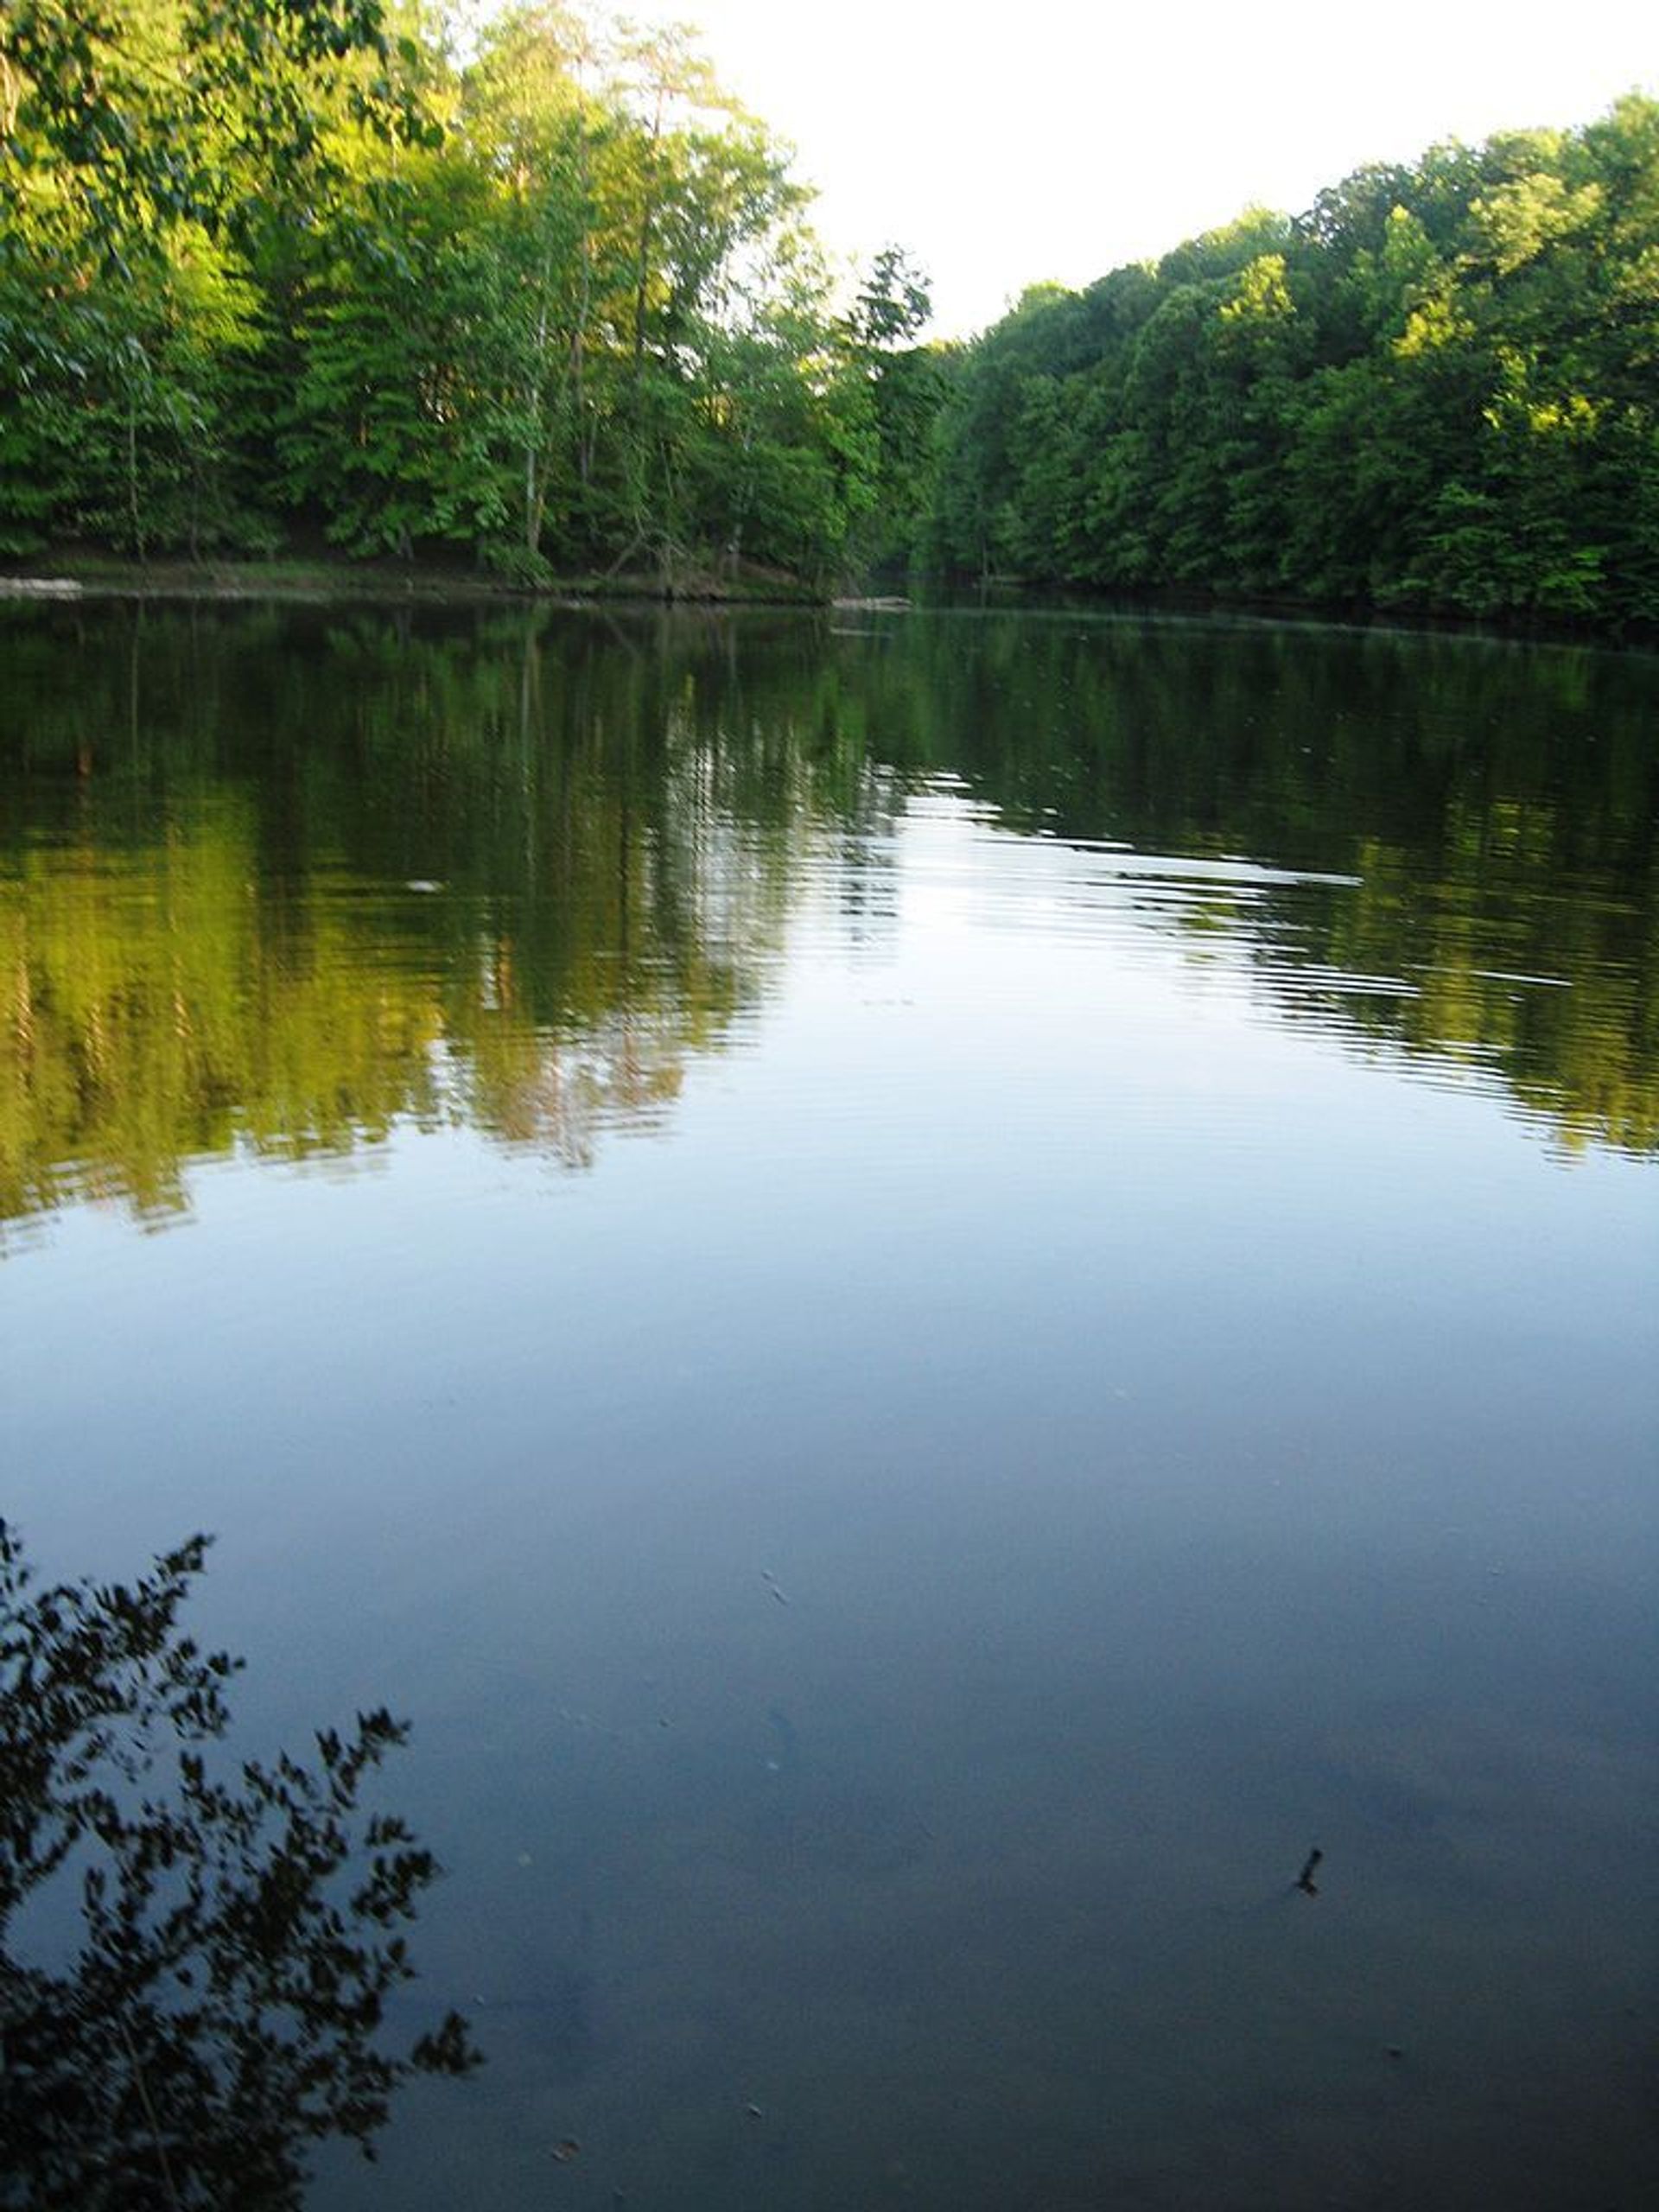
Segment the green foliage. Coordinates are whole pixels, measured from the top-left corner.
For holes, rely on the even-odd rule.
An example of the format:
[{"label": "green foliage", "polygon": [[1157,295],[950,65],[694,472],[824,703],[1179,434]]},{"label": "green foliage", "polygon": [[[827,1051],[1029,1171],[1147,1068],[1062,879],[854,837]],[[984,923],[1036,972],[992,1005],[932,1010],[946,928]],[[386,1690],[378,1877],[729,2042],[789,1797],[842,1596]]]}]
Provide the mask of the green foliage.
[{"label": "green foliage", "polygon": [[849,366],[842,418],[858,451],[855,469],[850,446],[842,448],[847,482],[862,487],[853,496],[850,537],[855,568],[903,569],[927,556],[927,521],[935,493],[936,427],[950,388],[955,351],[918,342],[931,314],[930,280],[901,248],[891,245],[877,253],[839,334]]},{"label": "green foliage", "polygon": [[354,554],[410,553],[418,540],[456,539],[473,544],[505,529],[509,503],[501,457],[493,442],[502,382],[491,327],[478,308],[490,296],[492,200],[478,171],[447,151],[408,156],[395,177],[374,180],[334,226],[331,252],[299,295],[293,323],[299,372],[276,436],[285,495],[326,516],[328,535]]},{"label": "green foliage", "polygon": [[0,35],[0,552],[79,537],[140,556],[270,543],[279,510],[354,555],[410,557],[457,545],[520,581],[594,567],[707,576],[754,562],[823,579],[872,550],[861,525],[879,506],[908,531],[922,508],[934,388],[903,365],[926,307],[925,289],[897,248],[879,264],[851,319],[836,320],[829,275],[804,223],[806,197],[763,128],[722,91],[683,30],[645,35],[531,1],[492,18],[465,69],[451,65],[439,19],[373,0],[135,0],[120,9],[16,0]]},{"label": "green foliage", "polygon": [[104,260],[124,264],[175,219],[235,226],[246,201],[282,169],[314,162],[331,128],[343,118],[385,138],[416,142],[431,132],[417,82],[420,55],[413,40],[390,36],[381,0],[12,0],[0,22],[0,168],[36,213],[89,235]]},{"label": "green foliage", "polygon": [[1659,104],[1633,95],[1583,131],[1503,134],[1480,149],[1435,148],[1415,167],[1360,170],[1295,220],[1257,212],[1176,250],[1154,269],[1120,270],[1084,294],[1033,294],[970,350],[944,413],[931,530],[939,556],[956,569],[1111,588],[1160,587],[1608,626],[1659,620],[1653,488],[1659,461]]}]

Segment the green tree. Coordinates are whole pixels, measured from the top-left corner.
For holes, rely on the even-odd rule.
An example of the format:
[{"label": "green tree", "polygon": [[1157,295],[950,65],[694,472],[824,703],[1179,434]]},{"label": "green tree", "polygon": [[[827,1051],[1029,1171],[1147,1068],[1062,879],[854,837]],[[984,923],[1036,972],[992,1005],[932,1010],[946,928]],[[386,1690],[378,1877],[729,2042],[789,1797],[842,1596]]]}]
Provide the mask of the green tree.
[{"label": "green tree", "polygon": [[970,349],[943,425],[931,531],[946,562],[960,569],[1114,587],[1167,586],[1605,625],[1656,619],[1656,376],[1659,343],[1659,104],[1633,95],[1584,131],[1503,133],[1480,148],[1433,147],[1416,164],[1359,170],[1294,220],[1258,211],[1177,249],[1152,269],[1119,271],[1088,293],[1033,295]]}]

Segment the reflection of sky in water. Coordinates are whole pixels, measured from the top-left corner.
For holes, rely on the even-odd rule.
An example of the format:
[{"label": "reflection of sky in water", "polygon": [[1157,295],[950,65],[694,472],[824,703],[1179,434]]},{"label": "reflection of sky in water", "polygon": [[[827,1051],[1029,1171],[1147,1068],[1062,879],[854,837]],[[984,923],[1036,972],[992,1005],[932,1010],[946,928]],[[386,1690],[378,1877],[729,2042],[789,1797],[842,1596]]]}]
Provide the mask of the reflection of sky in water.
[{"label": "reflection of sky in water", "polygon": [[[1187,863],[1013,836],[945,783],[921,788],[897,827],[804,849],[760,984],[685,1061],[668,1111],[610,1124],[584,1175],[448,1115],[397,1122],[362,1172],[203,1159],[187,1233],[144,1238],[116,1208],[66,1209],[0,1270],[7,1509],[53,1569],[114,1573],[196,1525],[222,1532],[195,1624],[250,1655],[238,1710],[260,1744],[387,1697],[416,1727],[389,1789],[451,1869],[416,1937],[429,1998],[473,2005],[492,2067],[475,2084],[412,2098],[377,2171],[330,2166],[316,2210],[563,2201],[585,2208],[1010,2207],[1635,2203],[1657,2176],[1639,2040],[1656,1988],[1642,1830],[1650,1802],[1659,1184],[1637,1158],[1590,1149],[1564,1166],[1496,1080],[1356,1039],[1345,1002],[1389,976],[1310,976],[1299,1020],[1230,918],[1268,899],[1290,954],[1308,886],[1250,862]],[[1288,1893],[1312,1844],[1325,1852],[1317,1900]]]}]

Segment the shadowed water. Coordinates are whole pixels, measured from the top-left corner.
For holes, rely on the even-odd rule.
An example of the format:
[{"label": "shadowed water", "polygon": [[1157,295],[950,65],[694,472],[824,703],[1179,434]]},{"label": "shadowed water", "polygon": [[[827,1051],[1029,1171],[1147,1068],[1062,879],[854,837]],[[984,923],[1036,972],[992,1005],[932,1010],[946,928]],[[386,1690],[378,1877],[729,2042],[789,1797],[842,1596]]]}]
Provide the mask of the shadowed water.
[{"label": "shadowed water", "polygon": [[960,613],[716,620],[80,606],[0,612],[0,1503],[54,1573],[127,1573],[194,1527],[218,1532],[200,1629],[249,1655],[238,1720],[259,1746],[385,1700],[415,1723],[397,1795],[449,1870],[418,1931],[422,2004],[463,2006],[491,2063],[475,2079],[411,2092],[374,2168],[326,2164],[315,2207],[1006,2208],[1630,2205],[1659,2185],[1652,2117],[1659,1089],[1656,664],[1642,656],[1274,626]]}]

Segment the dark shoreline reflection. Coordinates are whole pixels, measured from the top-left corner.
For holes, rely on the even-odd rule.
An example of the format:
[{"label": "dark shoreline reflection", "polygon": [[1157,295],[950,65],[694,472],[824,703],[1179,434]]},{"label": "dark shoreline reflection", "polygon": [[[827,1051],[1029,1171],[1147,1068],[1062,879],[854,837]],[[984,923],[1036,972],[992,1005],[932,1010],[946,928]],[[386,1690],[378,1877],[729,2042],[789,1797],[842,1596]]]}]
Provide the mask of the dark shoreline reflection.
[{"label": "dark shoreline reflection", "polygon": [[155,1221],[183,1209],[190,1162],[239,1149],[287,1160],[374,1147],[399,1125],[458,1122],[581,1165],[613,1127],[652,1127],[671,1112],[687,1068],[764,1001],[810,868],[839,868],[847,899],[870,900],[907,792],[946,776],[1008,830],[1168,862],[1249,861],[1287,879],[1145,907],[1148,926],[1244,950],[1272,1015],[1497,1084],[1560,1141],[1646,1153],[1659,1144],[1658,759],[1649,729],[1654,664],[1643,658],[1394,633],[1021,614],[711,619],[91,604],[8,613],[0,624],[0,1222],[107,1197]]},{"label": "dark shoreline reflection", "polygon": [[1136,853],[1262,863],[1298,879],[1243,906],[1221,893],[1187,917],[1194,939],[1220,931],[1241,942],[1258,967],[1270,1008],[1288,1020],[1311,1018],[1356,1042],[1493,1077],[1563,1141],[1646,1154],[1659,1147],[1659,752],[1654,740],[1659,657],[1388,630],[1346,631],[1321,626],[1094,616],[1056,611],[951,616],[843,645],[863,715],[901,760],[948,769],[1009,829],[1075,842],[1125,845]]},{"label": "dark shoreline reflection", "polygon": [[366,1780],[407,1732],[384,1710],[359,1715],[353,1732],[319,1732],[315,1769],[289,1758],[231,1764],[215,1749],[231,1726],[226,1689],[241,1662],[200,1649],[178,1626],[179,1611],[206,1560],[200,1536],[161,1557],[135,1586],[35,1585],[15,1533],[0,1520],[0,2206],[39,2212],[137,2212],[234,2204],[252,2212],[296,2212],[305,2196],[310,2145],[345,2139],[369,2153],[397,2088],[415,2075],[461,2075],[480,2063],[464,2021],[454,2012],[400,2053],[379,2037],[387,1999],[415,1975],[403,1934],[438,1867],[399,1817],[359,1807]]}]

